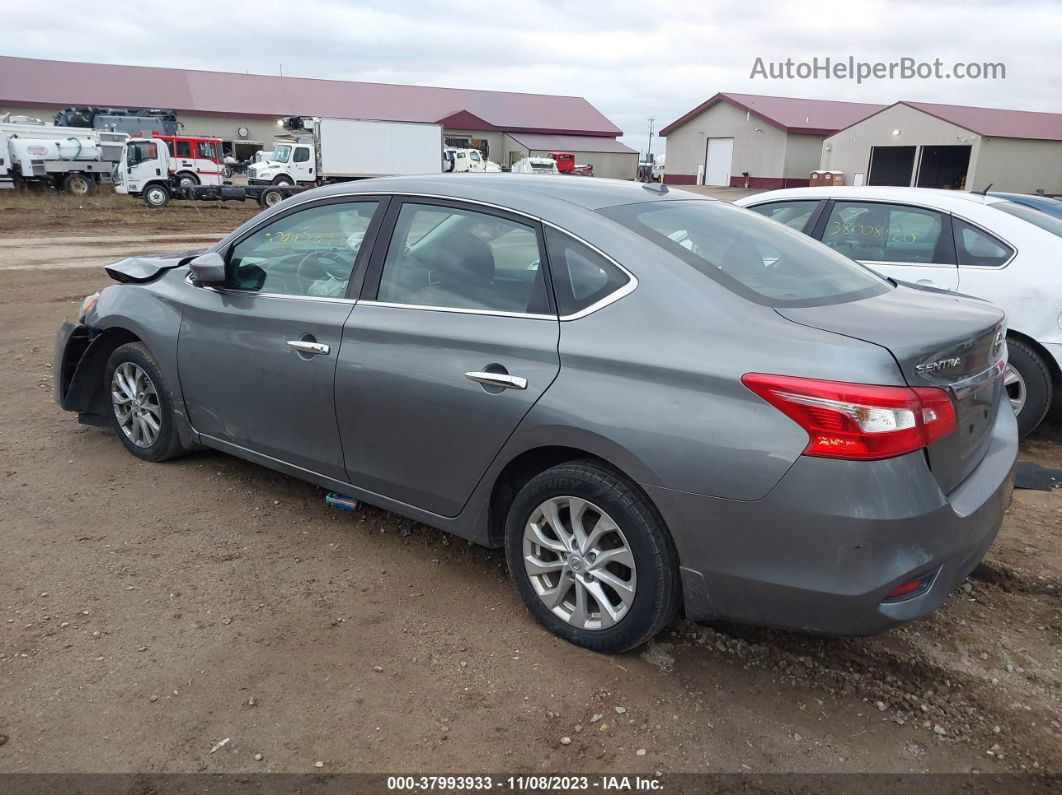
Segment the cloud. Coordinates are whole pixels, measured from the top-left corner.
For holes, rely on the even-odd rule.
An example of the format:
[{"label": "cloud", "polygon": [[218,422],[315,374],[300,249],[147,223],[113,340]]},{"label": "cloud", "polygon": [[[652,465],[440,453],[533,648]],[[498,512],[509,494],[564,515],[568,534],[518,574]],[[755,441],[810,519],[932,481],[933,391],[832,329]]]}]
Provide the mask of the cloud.
[{"label": "cloud", "polygon": [[[540,0],[487,5],[469,0],[367,0],[356,3],[303,0],[299,3],[239,0],[193,9],[188,13],[131,13],[131,5],[98,5],[87,15],[83,1],[51,0],[47,15],[19,14],[7,18],[6,55],[271,74],[436,85],[584,96],[623,129],[626,143],[644,150],[649,116],[660,128],[719,90],[884,103],[904,99],[1060,112],[1057,79],[1062,61],[1057,32],[1062,28],[1062,7],[1055,3],[989,1],[975,7],[962,0],[859,0],[775,3],[762,0],[699,0],[587,2]],[[749,77],[755,59],[801,61],[827,57],[888,62],[907,56],[921,61],[1004,62],[1006,80],[885,80],[864,82],[829,80],[762,80]]]}]

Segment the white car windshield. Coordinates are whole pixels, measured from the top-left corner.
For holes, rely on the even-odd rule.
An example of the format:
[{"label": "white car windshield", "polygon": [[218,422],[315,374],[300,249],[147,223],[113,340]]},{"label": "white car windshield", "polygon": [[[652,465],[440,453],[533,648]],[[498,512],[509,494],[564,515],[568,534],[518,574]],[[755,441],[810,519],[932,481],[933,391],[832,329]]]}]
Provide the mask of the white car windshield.
[{"label": "white car windshield", "polygon": [[276,162],[287,163],[289,159],[291,151],[291,146],[287,145],[279,145],[274,150],[271,159]]}]

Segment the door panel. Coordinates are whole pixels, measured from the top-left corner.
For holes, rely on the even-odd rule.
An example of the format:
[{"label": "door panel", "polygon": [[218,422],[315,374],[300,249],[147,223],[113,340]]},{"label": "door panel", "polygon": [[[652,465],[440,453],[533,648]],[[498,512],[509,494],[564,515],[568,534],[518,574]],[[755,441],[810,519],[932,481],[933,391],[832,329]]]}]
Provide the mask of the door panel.
[{"label": "door panel", "polygon": [[336,406],[349,480],[357,486],[444,516],[457,516],[501,447],[559,371],[559,323],[552,300],[540,226],[522,217],[456,201],[395,200],[387,220],[391,243],[374,251],[362,298],[347,319],[336,377]]},{"label": "door panel", "polygon": [[383,210],[381,203],[370,199],[356,201],[330,200],[281,215],[243,237],[229,250],[226,286],[217,290],[188,284],[178,345],[179,376],[191,423],[198,432],[333,478],[344,479],[345,471],[335,412],[334,381],[344,325],[354,302],[347,297],[349,281],[363,271]]},{"label": "door panel", "polygon": [[[343,326],[352,306],[349,302],[306,299],[293,299],[216,291],[189,285],[178,345],[178,364],[182,389],[192,425],[199,432],[334,478],[344,479],[343,455],[335,420],[333,385]],[[328,355],[303,354],[288,345],[289,341],[310,341],[329,346]]]},{"label": "door panel", "polygon": [[[559,323],[555,320],[417,309],[362,302],[356,305],[347,322],[336,375],[336,410],[345,453],[348,479],[357,486],[447,517],[457,515],[507,438],[553,380],[559,369],[558,353]],[[502,388],[472,381],[465,373],[500,372],[527,380],[526,389]]]}]

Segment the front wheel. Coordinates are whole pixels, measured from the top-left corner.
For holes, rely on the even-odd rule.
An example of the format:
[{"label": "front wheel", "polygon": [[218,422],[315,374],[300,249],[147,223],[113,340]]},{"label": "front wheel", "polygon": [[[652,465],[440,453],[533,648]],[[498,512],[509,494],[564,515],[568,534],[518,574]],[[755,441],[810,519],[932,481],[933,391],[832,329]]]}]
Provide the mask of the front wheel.
[{"label": "front wheel", "polygon": [[183,172],[178,175],[178,183],[179,187],[189,187],[201,184],[198,178],[195,174],[188,172]]},{"label": "front wheel", "polygon": [[110,355],[105,372],[105,385],[110,395],[112,425],[118,438],[133,455],[146,460],[158,462],[173,458],[185,452],[175,424],[172,395],[153,356],[143,343],[135,342],[120,346]]},{"label": "front wheel", "polygon": [[278,176],[272,181],[272,185],[279,187],[289,187],[294,184],[290,178],[285,176]]},{"label": "front wheel", "polygon": [[1053,396],[1053,384],[1051,375],[1043,359],[1026,343],[1013,338],[1008,338],[1008,365],[1004,378],[1004,383],[1010,403],[1017,417],[1019,434],[1022,438],[1037,428],[1046,415],[1051,405]]},{"label": "front wheel", "polygon": [[511,576],[528,610],[548,629],[570,642],[599,652],[616,653],[635,648],[655,636],[675,615],[679,602],[677,553],[659,515],[634,483],[593,461],[577,461],[556,466],[536,476],[519,491],[509,510],[505,534],[506,556]]},{"label": "front wheel", "polygon": [[160,184],[152,184],[143,190],[143,198],[146,205],[151,208],[161,208],[166,206],[169,202],[171,197],[169,189],[165,186]]}]

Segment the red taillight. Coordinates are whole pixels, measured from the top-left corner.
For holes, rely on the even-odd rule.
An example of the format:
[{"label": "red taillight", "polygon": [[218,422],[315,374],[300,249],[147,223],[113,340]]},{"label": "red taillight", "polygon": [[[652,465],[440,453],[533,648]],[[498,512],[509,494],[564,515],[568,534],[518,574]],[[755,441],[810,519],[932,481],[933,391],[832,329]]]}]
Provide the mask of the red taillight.
[{"label": "red taillight", "polygon": [[938,388],[916,388],[870,385],[751,373],[741,377],[745,386],[799,424],[810,436],[804,455],[859,460],[874,460],[894,457],[918,450],[953,432],[956,426],[954,407],[946,391]]}]

